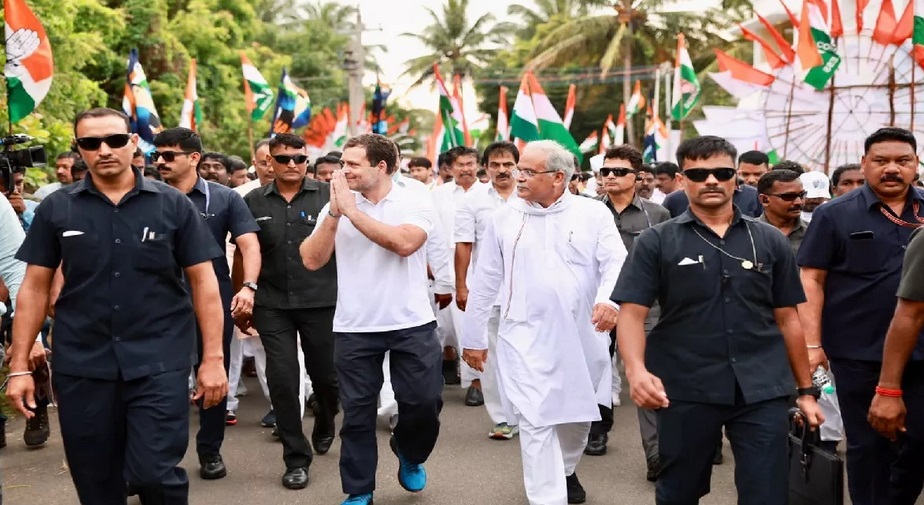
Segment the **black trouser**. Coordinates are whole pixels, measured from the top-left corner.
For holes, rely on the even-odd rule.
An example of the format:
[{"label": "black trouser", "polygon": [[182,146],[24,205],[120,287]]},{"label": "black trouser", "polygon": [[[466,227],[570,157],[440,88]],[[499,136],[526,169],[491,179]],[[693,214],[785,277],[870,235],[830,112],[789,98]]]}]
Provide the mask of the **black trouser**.
[{"label": "black trouser", "polygon": [[138,490],[143,505],[186,505],[188,501],[188,478],[185,470],[177,466],[182,460],[187,449],[189,436],[189,411],[188,380],[190,369],[186,368],[132,380],[105,380],[77,377],[55,372],[52,379],[56,393],[61,433],[69,468],[81,505],[126,505],[126,481]]},{"label": "black trouser", "polygon": [[[597,436],[607,434],[611,431],[614,423],[614,415],[612,403],[605,405],[598,405],[601,417],[601,420],[592,422],[590,430],[590,436]],[[615,353],[616,341],[616,331],[614,327],[610,335],[611,342],[609,348],[609,354],[611,361]]]},{"label": "black trouser", "polygon": [[832,370],[837,380],[836,391],[840,405],[846,438],[848,489],[853,505],[913,505],[920,494],[924,483],[924,362],[908,362],[902,381],[903,396],[907,411],[905,423],[907,431],[901,434],[897,443],[893,443],[880,435],[872,428],[867,419],[868,413],[880,375],[881,362],[830,359]]},{"label": "black trouser", "polygon": [[[202,408],[200,401],[199,416],[199,430],[196,437],[196,444],[197,454],[201,457],[219,455],[224,438],[226,423],[227,397],[226,395],[219,404],[207,409]],[[222,290],[222,302],[224,306],[224,322],[222,340],[222,345],[224,360],[224,369],[227,376],[230,364],[230,344],[233,337],[234,323],[230,313],[231,287],[220,286]],[[203,357],[202,335],[197,324],[197,346],[200,363]],[[198,373],[198,366],[193,372]]]},{"label": "black trouser", "polygon": [[334,419],[338,411],[338,381],[334,363],[334,338],[332,330],[334,307],[302,309],[274,309],[262,307],[254,307],[254,325],[259,333],[267,356],[266,374],[271,400],[276,417],[276,428],[283,445],[283,459],[287,468],[308,467],[312,460],[311,448],[302,428],[302,407],[299,397],[300,384],[302,380],[298,363],[298,338],[300,338],[307,373],[311,380],[319,408],[319,416],[315,418],[312,437],[333,436],[335,429]]},{"label": "black trouser", "polygon": [[343,490],[346,494],[361,494],[374,492],[377,465],[376,420],[378,396],[383,384],[383,363],[385,352],[390,350],[390,370],[393,388],[398,406],[398,423],[394,429],[397,445],[402,456],[411,463],[418,464],[425,462],[434,448],[440,429],[439,413],[442,407],[442,350],[435,332],[436,322],[417,327],[378,333],[336,333],[335,359],[340,381],[340,392],[344,415],[343,424],[340,432],[341,442],[340,472]]},{"label": "black trouser", "polygon": [[656,505],[694,505],[709,492],[713,460],[717,441],[721,438],[723,424],[735,457],[735,480],[739,505],[785,505],[788,501],[788,399],[784,397],[748,405],[741,402],[733,406],[716,405],[672,400],[669,407],[657,410],[658,420],[659,456],[662,472],[656,486]]}]

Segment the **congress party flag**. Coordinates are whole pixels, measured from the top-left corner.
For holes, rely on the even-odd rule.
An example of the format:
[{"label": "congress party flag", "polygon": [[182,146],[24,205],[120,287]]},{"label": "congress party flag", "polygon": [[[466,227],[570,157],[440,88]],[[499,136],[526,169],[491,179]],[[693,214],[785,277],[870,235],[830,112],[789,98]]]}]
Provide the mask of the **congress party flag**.
[{"label": "congress party flag", "polygon": [[123,111],[130,117],[132,132],[138,134],[140,138],[139,147],[146,153],[151,153],[154,149],[153,143],[155,135],[164,129],[161,122],[153,100],[148,82],[140,61],[137,49],[131,49],[128,61],[127,77],[123,99]]},{"label": "congress party flag", "polygon": [[50,90],[54,68],[51,45],[43,27],[24,0],[4,0],[6,55],[5,75],[7,82],[9,117],[11,123],[16,123],[35,110]]},{"label": "congress party flag", "polygon": [[251,113],[251,120],[256,121],[262,119],[265,114],[273,104],[274,94],[267,81],[242,51],[240,54],[242,63],[242,69],[244,81],[245,103],[247,111]]},{"label": "congress party flag", "polygon": [[196,59],[190,60],[190,67],[185,96],[181,111],[179,125],[181,127],[188,128],[194,131],[198,131],[198,126],[202,121],[202,114],[196,88],[197,87],[196,72]]}]

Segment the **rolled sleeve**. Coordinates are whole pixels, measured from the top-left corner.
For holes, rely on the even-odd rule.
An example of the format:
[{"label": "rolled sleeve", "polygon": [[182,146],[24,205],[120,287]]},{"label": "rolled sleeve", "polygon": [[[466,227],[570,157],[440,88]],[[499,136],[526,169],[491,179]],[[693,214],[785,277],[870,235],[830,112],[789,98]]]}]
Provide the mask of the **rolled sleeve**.
[{"label": "rolled sleeve", "polygon": [[651,308],[656,301],[660,280],[661,248],[659,235],[655,229],[649,228],[641,233],[636,239],[632,252],[628,260],[622,269],[611,296],[610,300],[618,304],[633,303]]},{"label": "rolled sleeve", "polygon": [[897,292],[897,296],[904,299],[924,302],[924,285],[921,281],[924,275],[924,233],[920,232],[923,228],[919,228],[913,232],[905,254],[900,284]]},{"label": "rolled sleeve", "polygon": [[219,248],[205,222],[192,202],[181,194],[176,200],[177,222],[177,228],[174,239],[174,248],[175,260],[180,267],[185,268],[224,256],[223,251]]}]

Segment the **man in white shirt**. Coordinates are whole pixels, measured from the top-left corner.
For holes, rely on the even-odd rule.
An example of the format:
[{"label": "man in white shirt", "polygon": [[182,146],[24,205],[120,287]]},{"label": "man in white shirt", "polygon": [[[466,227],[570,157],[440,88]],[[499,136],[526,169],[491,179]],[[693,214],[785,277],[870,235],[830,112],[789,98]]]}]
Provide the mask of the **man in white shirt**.
[{"label": "man in white shirt", "polygon": [[[610,331],[618,318],[617,306],[608,300],[627,253],[609,210],[600,202],[572,195],[565,190],[575,169],[572,154],[552,140],[528,143],[521,156],[515,174],[519,197],[496,211],[486,229],[470,288],[462,336],[463,358],[472,368],[496,367],[502,400],[509,416],[518,420],[526,492],[530,505],[559,505],[584,502],[587,496],[574,471],[586,445],[591,422],[600,419],[599,405],[611,401],[611,363],[608,351]],[[500,318],[496,353],[489,353],[486,325],[499,293],[501,297]]]},{"label": "man in white shirt", "polygon": [[[516,199],[513,172],[519,159],[519,151],[512,142],[496,142],[485,148],[482,161],[491,179],[491,184],[482,185],[467,193],[456,210],[455,219],[455,257],[456,303],[460,310],[465,311],[469,291],[466,281],[476,265],[478,249],[484,240],[485,229],[497,209],[504,206],[512,199]],[[515,419],[508,419],[502,407],[494,367],[487,367],[480,378],[485,405],[494,425],[489,434],[490,438],[500,440],[512,439],[518,431]],[[501,301],[499,297],[492,309],[488,325],[488,352],[493,353],[496,345]]]},{"label": "man in white shirt", "polygon": [[68,151],[62,153],[57,156],[55,163],[57,181],[43,186],[37,189],[33,195],[36,200],[41,201],[50,194],[64,186],[68,185],[74,182],[71,172],[71,168],[76,160],[80,159],[80,155],[72,151]]},{"label": "man in white shirt", "polygon": [[[432,190],[440,225],[443,227],[443,234],[451,250],[455,250],[454,235],[456,210],[467,193],[485,185],[476,178],[479,167],[479,152],[471,147],[459,146],[449,150],[445,154],[454,179]],[[456,363],[459,351],[459,338],[462,313],[457,304],[451,304],[437,314],[438,334],[444,349],[444,375],[446,384],[456,384]],[[466,387],[465,404],[469,406],[479,406],[485,404],[481,389],[480,374],[463,363],[461,367],[461,387]]]},{"label": "man in white shirt", "polygon": [[344,415],[341,431],[341,479],[344,492],[349,495],[343,505],[372,505],[378,453],[376,443],[376,401],[383,384],[382,363],[386,352],[390,352],[390,373],[398,402],[399,417],[390,444],[399,461],[398,483],[409,492],[421,492],[428,478],[423,466],[433,449],[439,434],[442,386],[439,342],[435,334],[435,320],[428,293],[426,242],[437,218],[432,203],[393,183],[391,175],[397,168],[396,145],[381,135],[366,134],[348,139],[343,152],[344,169],[334,173],[331,198],[311,236],[301,244],[301,257],[307,269],[316,270],[328,262],[336,251],[338,294],[333,327],[337,341],[334,357],[340,383],[340,397]]},{"label": "man in white shirt", "polygon": [[416,157],[410,159],[408,162],[409,173],[410,177],[422,183],[429,189],[434,189],[437,185],[436,177],[432,168],[432,162],[428,159],[424,157]]}]

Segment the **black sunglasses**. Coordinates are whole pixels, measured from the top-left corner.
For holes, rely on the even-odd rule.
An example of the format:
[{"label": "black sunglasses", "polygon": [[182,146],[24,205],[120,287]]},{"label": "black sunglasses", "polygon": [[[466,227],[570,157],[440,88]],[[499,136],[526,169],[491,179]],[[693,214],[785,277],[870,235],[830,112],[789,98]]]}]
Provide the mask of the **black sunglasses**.
[{"label": "black sunglasses", "polygon": [[792,202],[798,199],[805,199],[807,192],[804,191],[799,193],[791,193],[771,194],[767,196],[773,196],[779,198],[784,201],[788,202]]},{"label": "black sunglasses", "polygon": [[704,182],[708,179],[710,175],[714,176],[719,182],[726,182],[736,177],[737,173],[736,169],[732,168],[714,168],[710,169],[702,168],[690,168],[692,169],[687,169],[682,172],[689,180],[699,183]]},{"label": "black sunglasses", "polygon": [[103,137],[84,137],[76,139],[76,143],[81,149],[89,151],[95,151],[99,149],[104,142],[111,148],[121,148],[127,145],[131,138],[130,134],[116,134]]},{"label": "black sunglasses", "polygon": [[162,157],[166,162],[173,162],[177,156],[183,155],[187,155],[187,156],[193,152],[179,151],[154,151],[152,154],[152,161],[156,161]]},{"label": "black sunglasses", "polygon": [[290,161],[294,161],[296,165],[305,163],[308,159],[308,155],[292,155],[294,156],[278,154],[280,155],[273,155],[273,159],[277,162],[283,165],[288,165]]},{"label": "black sunglasses", "polygon": [[637,174],[636,170],[628,168],[614,168],[604,167],[600,169],[600,174],[604,177],[608,177],[611,173],[616,177],[623,177],[629,174]]}]

